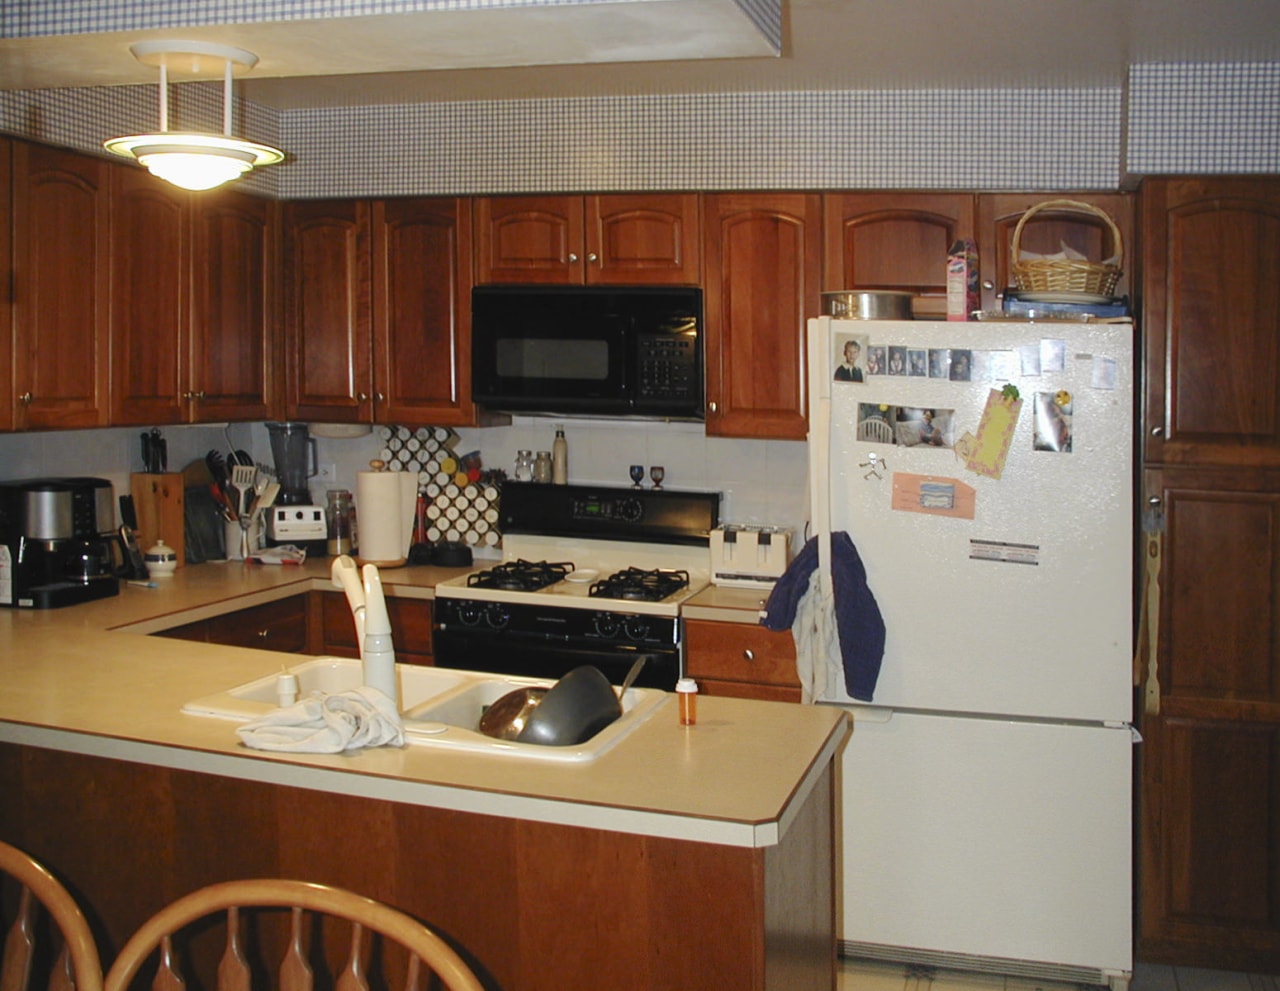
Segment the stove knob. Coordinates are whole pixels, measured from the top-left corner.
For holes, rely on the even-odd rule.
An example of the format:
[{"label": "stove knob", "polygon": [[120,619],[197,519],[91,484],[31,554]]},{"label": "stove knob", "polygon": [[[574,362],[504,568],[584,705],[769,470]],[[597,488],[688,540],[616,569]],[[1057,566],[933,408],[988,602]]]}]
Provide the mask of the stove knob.
[{"label": "stove knob", "polygon": [[488,626],[494,629],[502,629],[510,622],[510,614],[506,607],[499,603],[492,603],[485,609],[485,619]]},{"label": "stove knob", "polygon": [[625,621],[624,630],[626,637],[634,641],[640,641],[649,635],[649,621],[641,617],[630,617]]},{"label": "stove knob", "polygon": [[603,638],[610,639],[616,636],[620,627],[619,619],[614,615],[610,613],[597,613],[594,620],[594,627],[597,634]]},{"label": "stove knob", "polygon": [[458,621],[465,626],[476,626],[479,622],[482,614],[479,602],[465,601],[457,603],[456,610]]},{"label": "stove knob", "polygon": [[618,518],[624,521],[633,523],[641,520],[643,513],[643,507],[638,499],[628,497],[620,500],[616,505],[616,511]]}]

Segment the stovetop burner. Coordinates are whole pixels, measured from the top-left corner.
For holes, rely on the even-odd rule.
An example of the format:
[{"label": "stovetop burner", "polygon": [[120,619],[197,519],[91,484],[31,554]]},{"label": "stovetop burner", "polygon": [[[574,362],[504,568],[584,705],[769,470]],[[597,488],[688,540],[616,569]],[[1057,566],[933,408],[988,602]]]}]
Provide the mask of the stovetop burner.
[{"label": "stovetop burner", "polygon": [[518,559],[500,564],[490,569],[469,575],[467,583],[469,587],[515,591],[535,591],[563,580],[574,568],[573,562],[532,562],[522,559]]},{"label": "stovetop burner", "polygon": [[645,569],[629,567],[591,585],[589,591],[589,596],[640,601],[660,601],[689,585],[689,574],[686,570]]}]

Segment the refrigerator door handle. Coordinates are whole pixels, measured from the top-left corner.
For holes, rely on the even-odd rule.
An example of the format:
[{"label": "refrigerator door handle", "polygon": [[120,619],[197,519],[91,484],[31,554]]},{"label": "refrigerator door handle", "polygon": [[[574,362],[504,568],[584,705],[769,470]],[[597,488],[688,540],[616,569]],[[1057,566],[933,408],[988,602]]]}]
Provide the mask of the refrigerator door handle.
[{"label": "refrigerator door handle", "polygon": [[895,716],[896,710],[890,707],[878,706],[864,706],[855,704],[847,706],[854,720],[855,728],[859,722],[881,724],[889,723]]}]

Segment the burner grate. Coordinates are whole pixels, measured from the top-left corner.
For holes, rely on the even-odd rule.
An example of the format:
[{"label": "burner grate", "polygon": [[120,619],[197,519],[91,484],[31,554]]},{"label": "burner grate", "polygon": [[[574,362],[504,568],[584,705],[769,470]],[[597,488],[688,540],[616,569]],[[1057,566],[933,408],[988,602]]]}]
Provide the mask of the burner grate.
[{"label": "burner grate", "polygon": [[649,570],[631,567],[592,584],[588,595],[595,597],[649,601],[660,601],[689,585],[689,572],[682,570],[653,569]]},{"label": "burner grate", "polygon": [[470,575],[467,582],[469,587],[510,591],[535,591],[563,580],[574,568],[573,562],[532,562],[522,559],[505,562],[490,569]]}]

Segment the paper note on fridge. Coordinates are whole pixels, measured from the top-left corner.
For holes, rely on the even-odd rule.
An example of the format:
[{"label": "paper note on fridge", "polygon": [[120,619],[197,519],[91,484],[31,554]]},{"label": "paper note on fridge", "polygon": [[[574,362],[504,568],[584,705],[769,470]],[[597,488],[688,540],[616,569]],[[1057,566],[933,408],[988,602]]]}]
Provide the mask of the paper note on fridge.
[{"label": "paper note on fridge", "polygon": [[997,480],[1001,477],[1023,401],[1005,397],[1000,390],[990,390],[973,445],[966,465],[970,470]]},{"label": "paper note on fridge", "polygon": [[920,513],[966,519],[974,519],[976,490],[955,478],[895,472],[893,476],[892,500],[891,505],[893,510]]}]

